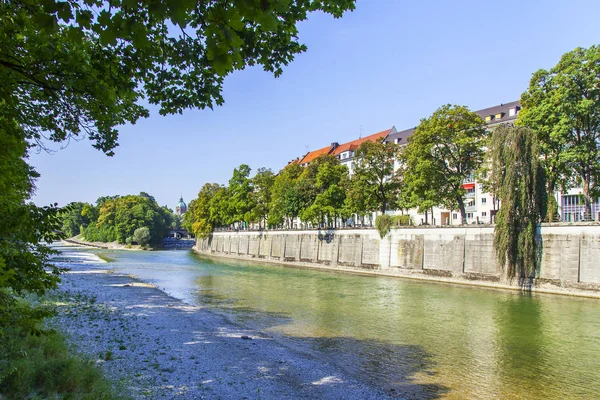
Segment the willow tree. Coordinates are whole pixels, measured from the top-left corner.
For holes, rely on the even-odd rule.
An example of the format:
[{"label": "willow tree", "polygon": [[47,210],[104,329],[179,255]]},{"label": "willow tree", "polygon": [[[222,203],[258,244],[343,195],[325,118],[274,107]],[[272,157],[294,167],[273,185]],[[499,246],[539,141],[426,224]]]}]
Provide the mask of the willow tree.
[{"label": "willow tree", "polygon": [[504,267],[510,280],[517,276],[522,287],[534,277],[539,268],[539,246],[536,238],[538,226],[546,211],[547,198],[545,172],[540,159],[540,146],[535,132],[525,127],[503,126],[494,129],[490,142],[491,169],[489,181],[493,191],[502,204],[496,216],[494,244],[499,263]]}]

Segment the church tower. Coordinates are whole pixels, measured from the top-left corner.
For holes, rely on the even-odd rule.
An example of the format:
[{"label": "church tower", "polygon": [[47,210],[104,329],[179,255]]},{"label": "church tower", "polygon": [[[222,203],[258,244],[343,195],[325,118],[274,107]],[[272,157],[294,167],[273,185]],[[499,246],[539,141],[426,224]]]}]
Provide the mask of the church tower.
[{"label": "church tower", "polygon": [[180,199],[176,207],[175,211],[176,215],[180,216],[184,214],[187,210],[187,206],[182,197],[180,197]]}]

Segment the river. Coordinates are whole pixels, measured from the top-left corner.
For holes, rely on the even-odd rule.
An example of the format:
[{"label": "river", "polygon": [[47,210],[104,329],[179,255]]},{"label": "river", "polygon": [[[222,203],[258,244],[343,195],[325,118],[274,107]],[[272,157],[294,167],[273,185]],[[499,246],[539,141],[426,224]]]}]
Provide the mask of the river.
[{"label": "river", "polygon": [[236,323],[262,331],[304,354],[339,366],[349,374],[368,383],[409,398],[590,399],[600,397],[600,304],[599,300],[548,295],[530,295],[514,292],[439,284],[384,277],[377,277],[205,258],[188,251],[137,252],[64,248],[67,264],[93,253],[113,259],[107,266],[116,272],[132,274],[159,287],[169,294],[190,304],[211,306],[212,311],[226,315]]}]

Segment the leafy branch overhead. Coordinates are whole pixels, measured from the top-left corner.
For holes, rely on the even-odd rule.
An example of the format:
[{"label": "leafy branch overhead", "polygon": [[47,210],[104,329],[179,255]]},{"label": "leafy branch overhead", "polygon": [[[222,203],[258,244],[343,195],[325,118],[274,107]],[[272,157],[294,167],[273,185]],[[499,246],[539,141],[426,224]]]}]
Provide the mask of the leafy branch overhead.
[{"label": "leafy branch overhead", "polygon": [[139,104],[142,99],[159,107],[162,115],[180,113],[187,109],[212,107],[223,104],[222,87],[224,77],[234,71],[257,65],[279,77],[284,67],[307,48],[298,39],[297,23],[306,19],[309,12],[319,10],[337,17],[354,8],[354,0],[250,0],[208,1],[174,0],[169,1],[97,0],[7,0],[0,5],[0,89],[4,111],[26,130],[27,137],[42,143],[47,139],[57,142],[86,135],[94,142],[94,146],[110,155],[117,144],[117,126],[148,116],[148,110]]}]

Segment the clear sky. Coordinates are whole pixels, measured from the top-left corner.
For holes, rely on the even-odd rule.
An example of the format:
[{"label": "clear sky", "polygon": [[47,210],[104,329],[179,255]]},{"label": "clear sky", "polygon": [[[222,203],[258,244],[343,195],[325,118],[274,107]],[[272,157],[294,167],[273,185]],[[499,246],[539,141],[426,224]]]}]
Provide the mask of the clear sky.
[{"label": "clear sky", "polygon": [[460,104],[476,110],[519,99],[534,71],[541,68],[549,69],[558,62],[562,54],[575,48],[600,44],[600,0],[456,1],[430,1],[358,0],[356,10],[337,20],[327,15],[314,13],[300,25],[300,41],[308,45],[308,51],[297,58],[278,79],[258,68],[250,68],[226,78],[224,89],[225,105],[214,110],[193,110],[181,115],[162,117],[153,109],[149,118],[121,129],[115,157],[107,157],[91,147],[87,140],[72,143],[54,154],[32,154],[30,160],[41,175],[34,200],[39,206],[55,202],[62,206],[72,201],[94,202],[100,195],[135,194],[144,191],[154,196],[160,204],[174,208],[181,194],[187,203],[196,196],[201,186],[207,182],[227,183],[234,167],[245,162],[255,171],[260,166],[280,170],[289,160],[336,141],[342,143],[357,138],[362,130],[364,136],[395,126],[399,130],[415,126],[442,104]]}]

